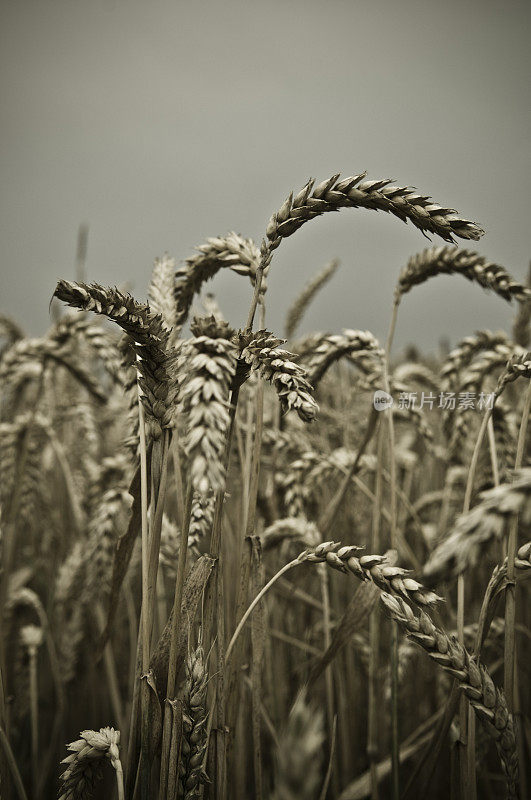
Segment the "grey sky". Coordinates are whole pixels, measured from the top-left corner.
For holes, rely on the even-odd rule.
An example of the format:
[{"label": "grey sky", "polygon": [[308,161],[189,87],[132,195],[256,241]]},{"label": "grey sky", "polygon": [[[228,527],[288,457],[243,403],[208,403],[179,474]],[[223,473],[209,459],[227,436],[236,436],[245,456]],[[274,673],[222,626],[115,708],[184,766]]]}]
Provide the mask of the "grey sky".
[{"label": "grey sky", "polygon": [[[130,281],[138,298],[145,298],[153,258],[166,250],[181,260],[206,238],[233,229],[259,242],[271,213],[311,175],[321,180],[340,170],[345,176],[367,169],[371,178],[394,177],[481,224],[488,232],[476,248],[523,279],[529,258],[530,76],[529,42],[531,6],[528,2],[393,0],[262,0],[179,1],[149,0],[0,0],[0,201],[1,307],[37,335],[48,325],[48,303],[57,277],[72,277],[78,224],[89,223],[88,278],[110,284]],[[416,229],[374,212],[346,210],[311,222],[279,247],[269,275],[268,325],[280,334],[287,305],[305,281],[331,257],[340,257],[343,266],[306,317],[303,329],[367,328],[384,338],[396,275],[410,255],[429,245]],[[442,276],[413,291],[403,302],[397,335],[398,345],[412,339],[429,349],[445,334],[453,341],[479,327],[509,328],[513,309],[462,280]],[[211,284],[229,321],[243,325],[251,292],[245,280],[229,273]]]}]

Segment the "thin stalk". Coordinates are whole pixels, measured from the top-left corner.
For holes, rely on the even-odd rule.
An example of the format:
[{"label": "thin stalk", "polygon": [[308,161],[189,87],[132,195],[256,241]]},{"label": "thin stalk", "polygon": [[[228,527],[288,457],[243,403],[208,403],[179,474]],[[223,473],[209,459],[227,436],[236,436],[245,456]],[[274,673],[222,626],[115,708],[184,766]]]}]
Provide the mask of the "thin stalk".
[{"label": "thin stalk", "polygon": [[[475,730],[474,723],[469,732],[468,725],[469,719],[468,700],[464,695],[459,698],[459,743],[460,749],[459,760],[461,795],[463,799],[475,800],[476,794],[475,759]],[[468,474],[463,505],[463,513],[467,513],[470,509],[472,494],[479,456],[484,437],[492,417],[493,408],[489,408],[484,414],[476,440]],[[457,583],[457,630],[459,643],[464,646],[465,581],[465,577],[463,573],[458,576]]]},{"label": "thin stalk", "polygon": [[[379,712],[378,705],[378,675],[380,628],[380,616],[376,608],[369,618],[369,639],[370,647],[368,669],[368,712],[367,735],[367,753],[370,764],[371,786],[371,800],[378,800],[379,796],[377,769],[379,744],[378,727]],[[383,475],[381,466],[383,457],[383,447],[384,443],[383,428],[380,428],[378,438],[377,462],[380,467],[376,472],[372,519],[371,546],[374,552],[379,552],[380,542],[380,525],[382,506]]]},{"label": "thin stalk", "polygon": [[[467,750],[467,789],[472,800],[476,797],[476,716],[474,710],[470,704],[468,704],[468,717],[466,722],[467,742],[466,746]],[[499,472],[493,421],[492,416],[490,416],[488,421],[487,430],[490,456],[493,479],[495,486],[499,486]]]},{"label": "thin stalk", "polygon": [[[111,640],[105,644],[104,655],[104,663],[107,679],[108,688],[111,702],[111,706],[116,719],[116,723],[122,732],[125,727],[125,720],[120,692]],[[94,605],[94,609],[99,632],[101,633],[105,626],[105,615],[101,603],[97,602]]]},{"label": "thin stalk", "polygon": [[187,491],[184,507],[184,515],[178,559],[173,606],[173,612],[166,693],[166,701],[164,709],[164,716],[159,791],[159,800],[166,798],[167,792],[170,753],[172,726],[173,720],[171,703],[174,699],[176,690],[177,666],[177,654],[178,640],[181,624],[181,609],[187,557],[190,518],[193,496],[193,487],[190,481]]},{"label": "thin stalk", "polygon": [[225,664],[229,663],[231,654],[233,650],[235,643],[244,627],[248,619],[256,606],[275,583],[282,576],[291,569],[304,562],[298,557],[283,566],[269,581],[256,596],[243,615],[226,649],[225,656]]},{"label": "thin stalk", "polygon": [[[319,564],[319,571],[321,596],[323,607],[323,639],[324,651],[327,652],[331,642],[330,596],[329,589],[329,581],[328,570],[326,564]],[[327,706],[327,720],[329,735],[332,736],[336,716],[334,712],[334,694],[333,675],[330,663],[325,670],[326,708]]]},{"label": "thin stalk", "polygon": [[251,332],[257,307],[260,297],[260,292],[262,279],[265,266],[264,261],[263,255],[258,266],[255,278],[255,282],[253,295],[244,332]]},{"label": "thin stalk", "polygon": [[5,732],[4,728],[0,726],[0,743],[3,753],[12,776],[13,782],[19,798],[19,800],[28,800],[20,774],[12,750]]},{"label": "thin stalk", "polygon": [[500,482],[498,460],[496,450],[495,435],[492,416],[489,418],[487,430],[491,464],[493,476],[493,481],[495,486],[499,486]]},{"label": "thin stalk", "polygon": [[[505,600],[505,633],[504,656],[504,687],[510,713],[514,712],[515,685],[515,556],[517,547],[518,517],[516,516],[510,521],[507,551],[507,586]],[[517,444],[517,452],[515,462],[515,469],[519,469],[522,465],[527,432],[527,428],[531,406],[531,380],[527,388]]]},{"label": "thin stalk", "polygon": [[120,759],[117,759],[114,763],[114,767],[116,774],[116,779],[118,800],[124,800],[124,792],[123,769]]},{"label": "thin stalk", "polygon": [[32,778],[33,796],[36,800],[38,796],[38,755],[39,751],[38,732],[38,684],[37,661],[37,648],[33,646],[28,648],[29,660],[30,690],[31,722],[31,750]]},{"label": "thin stalk", "polygon": [[[398,705],[398,635],[397,626],[393,626],[392,630],[391,653],[391,752],[392,774],[392,792],[393,800],[399,800],[400,795],[399,782],[399,728]],[[390,542],[392,550],[397,548],[397,487],[393,409],[392,404],[387,413],[389,440],[390,486]],[[385,391],[390,394],[390,383],[389,376],[390,356],[397,320],[399,301],[395,300],[393,307],[388,334],[386,342],[383,373]]]},{"label": "thin stalk", "polygon": [[[138,401],[141,478],[141,530],[142,566],[142,674],[146,675],[149,669],[150,653],[150,622],[149,599],[149,540],[148,517],[148,490],[146,436],[144,409],[139,393]],[[141,794],[142,800],[149,800],[150,780],[150,761],[148,751],[149,744],[148,735],[145,724],[141,724],[141,757],[140,776]],[[149,688],[146,680],[141,682],[141,709],[142,721],[148,720],[149,702]]]}]

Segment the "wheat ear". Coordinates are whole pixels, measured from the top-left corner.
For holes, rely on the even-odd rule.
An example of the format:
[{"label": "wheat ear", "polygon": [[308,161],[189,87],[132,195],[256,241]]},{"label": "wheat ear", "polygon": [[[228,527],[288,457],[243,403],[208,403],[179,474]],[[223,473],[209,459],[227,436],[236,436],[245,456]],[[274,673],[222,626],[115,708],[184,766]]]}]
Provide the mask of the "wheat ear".
[{"label": "wheat ear", "polygon": [[[531,298],[520,303],[513,325],[512,334],[515,342],[523,347],[529,347],[531,338],[530,334],[531,330],[530,324],[531,320]],[[526,286],[531,289],[531,261],[528,270]]]},{"label": "wheat ear", "polygon": [[409,221],[423,232],[436,234],[453,243],[455,237],[478,240],[483,234],[482,229],[474,223],[457,217],[452,209],[444,208],[433,202],[430,197],[417,194],[414,189],[393,185],[390,179],[365,181],[366,172],[339,181],[339,172],[316,186],[312,178],[294,197],[291,193],[278,212],[272,216],[266,230],[269,243],[269,251],[276,249],[282,240],[291,235],[306,222],[327,212],[337,211],[343,208],[364,208],[388,212],[405,222]]},{"label": "wheat ear", "polygon": [[476,562],[487,544],[494,539],[501,539],[509,519],[518,515],[523,525],[531,524],[531,468],[525,468],[516,472],[514,482],[503,484],[482,494],[482,501],[469,512],[460,516],[451,533],[432,553],[424,567],[422,577],[431,584],[459,575]]},{"label": "wheat ear", "polygon": [[200,796],[202,784],[209,781],[202,768],[207,742],[207,722],[206,701],[208,676],[203,649],[200,644],[194,652],[189,655],[186,666],[186,679],[183,698],[183,734],[181,748],[181,758],[179,766],[178,797],[183,800],[191,800]]},{"label": "wheat ear", "polygon": [[175,365],[176,353],[168,348],[168,332],[160,316],[152,314],[148,305],[137,302],[133,297],[114,288],[102,286],[98,284],[77,284],[62,280],[56,286],[54,295],[69,305],[85,311],[91,311],[104,315],[119,325],[131,338],[137,357],[137,366],[140,374],[139,385],[142,390],[141,401],[150,419],[155,425],[153,433],[158,437],[163,429],[172,427],[177,387],[175,379]]},{"label": "wheat ear", "polygon": [[186,350],[186,379],[182,381],[181,398],[183,409],[187,416],[187,432],[185,447],[190,463],[192,484],[195,491],[205,497],[223,487],[225,474],[224,457],[226,439],[230,424],[229,403],[230,391],[236,370],[237,350],[235,345],[225,337],[227,331],[211,317],[207,335],[201,333],[205,326],[196,318],[192,326],[192,332],[199,334],[188,342]]},{"label": "wheat ear", "polygon": [[80,733],[80,739],[70,743],[66,748],[72,752],[61,763],[67,766],[61,777],[62,786],[59,800],[84,800],[91,796],[92,789],[96,781],[100,776],[102,763],[105,758],[110,762],[115,771],[117,784],[118,800],[124,800],[123,774],[119,750],[120,732],[111,727],[104,727],[97,732],[93,730],[85,730]]},{"label": "wheat ear", "polygon": [[382,359],[384,353],[377,340],[370,331],[361,331],[346,329],[340,334],[327,334],[318,342],[307,360],[308,378],[311,385],[315,388],[326,372],[335,362],[348,355],[356,364],[358,358],[363,359],[365,371],[370,363],[370,372],[381,372]]},{"label": "wheat ear", "polygon": [[407,636],[425,650],[444,670],[457,679],[460,689],[468,699],[491,736],[495,740],[507,782],[509,798],[517,798],[518,764],[513,719],[508,710],[504,694],[501,690],[496,688],[486,668],[472,658],[463,646],[451,638],[440,628],[436,627],[428,615],[423,611],[418,617],[408,604],[400,599],[383,592],[380,599],[390,615],[405,632]]},{"label": "wheat ear", "polygon": [[151,279],[148,291],[149,303],[151,309],[154,314],[160,315],[164,325],[171,334],[177,326],[177,311],[174,293],[176,263],[175,259],[170,258],[168,254],[164,254],[162,258],[157,258],[154,263]]},{"label": "wheat ear", "polygon": [[316,295],[331,279],[337,270],[340,262],[337,258],[331,261],[310,280],[289,308],[286,316],[285,329],[286,338],[290,340],[299,326],[305,312]]},{"label": "wheat ear", "polygon": [[[253,285],[260,260],[260,251],[251,239],[246,239],[233,232],[229,232],[226,236],[211,238],[204,244],[198,247],[195,255],[186,260],[185,265],[175,270],[174,295],[177,308],[176,324],[181,327],[186,320],[195,294],[199,293],[204,282],[213,278],[220,269],[227,267],[238,273],[249,277]],[[262,281],[262,291],[265,291],[265,285]]]},{"label": "wheat ear", "polygon": [[270,381],[276,389],[283,411],[296,410],[300,418],[304,421],[309,422],[314,419],[318,411],[318,407],[312,396],[312,388],[307,379],[305,369],[290,359],[296,357],[290,352],[278,349],[278,345],[282,344],[284,340],[279,339],[266,330],[261,330],[251,335],[241,337],[241,345],[240,360],[259,372],[263,379]]},{"label": "wheat ear", "polygon": [[324,542],[300,555],[300,559],[313,563],[325,563],[332,568],[345,573],[350,573],[362,581],[370,581],[383,591],[392,593],[403,597],[409,602],[424,606],[431,606],[442,600],[437,594],[423,586],[417,581],[409,577],[410,571],[399,567],[386,565],[386,557],[378,555],[365,555],[358,558],[355,554],[361,549],[356,546],[342,546],[336,542]]},{"label": "wheat ear", "polygon": [[402,296],[414,286],[422,284],[431,277],[442,274],[459,274],[469,280],[477,283],[484,288],[491,290],[504,299],[510,301],[514,299],[521,301],[531,298],[531,291],[513,278],[504,267],[491,262],[476,252],[445,246],[427,249],[412,257],[400,274],[395,294],[395,302],[399,302]]}]

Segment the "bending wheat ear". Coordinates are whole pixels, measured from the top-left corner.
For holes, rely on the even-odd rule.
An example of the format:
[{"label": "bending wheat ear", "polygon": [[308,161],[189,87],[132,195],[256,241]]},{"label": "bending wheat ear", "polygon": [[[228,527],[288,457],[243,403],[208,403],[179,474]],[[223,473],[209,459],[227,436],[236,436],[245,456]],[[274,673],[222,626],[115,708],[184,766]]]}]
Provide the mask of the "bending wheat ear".
[{"label": "bending wheat ear", "polygon": [[447,672],[458,680],[459,688],[465,695],[484,724],[489,735],[495,740],[507,781],[509,798],[517,798],[518,765],[513,720],[502,692],[495,687],[486,668],[472,658],[462,645],[450,639],[444,631],[436,627],[428,615],[423,611],[418,618],[405,602],[386,593],[382,593],[381,600],[390,615],[404,630],[409,638],[427,651],[431,658],[435,661]]},{"label": "bending wheat ear", "polygon": [[393,185],[391,179],[365,181],[366,172],[340,180],[339,173],[315,186],[315,180],[311,178],[295,196],[291,193],[278,211],[273,214],[266,229],[267,241],[263,239],[260,251],[260,259],[256,273],[254,294],[247,322],[246,329],[251,330],[258,301],[263,274],[270,264],[273,252],[280,244],[282,240],[290,236],[308,221],[325,213],[338,211],[342,208],[363,208],[390,213],[405,222],[410,222],[424,233],[433,233],[450,242],[455,242],[454,237],[477,240],[485,233],[477,224],[458,217],[453,209],[444,208],[433,202],[429,196],[420,195],[412,188]]},{"label": "bending wheat ear", "polygon": [[99,776],[102,759],[108,759],[115,771],[117,784],[118,800],[124,800],[123,774],[119,751],[120,733],[109,726],[97,732],[93,730],[85,730],[80,733],[81,738],[66,747],[73,753],[61,761],[67,766],[61,778],[63,784],[59,800],[71,800],[75,798],[82,800],[91,796],[91,791],[95,781]]},{"label": "bending wheat ear", "polygon": [[395,291],[395,303],[399,303],[403,295],[416,285],[422,284],[430,278],[442,274],[460,274],[468,280],[477,283],[484,288],[491,290],[507,301],[514,299],[522,302],[531,298],[531,289],[524,286],[513,278],[504,267],[490,262],[486,258],[475,252],[446,246],[427,249],[412,257],[400,274],[398,284]]}]

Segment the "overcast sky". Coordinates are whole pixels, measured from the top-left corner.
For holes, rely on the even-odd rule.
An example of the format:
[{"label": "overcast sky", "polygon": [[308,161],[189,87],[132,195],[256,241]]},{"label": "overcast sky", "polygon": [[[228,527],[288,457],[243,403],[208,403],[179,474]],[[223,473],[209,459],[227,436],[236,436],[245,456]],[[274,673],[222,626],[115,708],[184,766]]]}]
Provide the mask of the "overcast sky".
[{"label": "overcast sky", "polygon": [[[530,3],[486,0],[260,0],[0,0],[0,201],[1,309],[19,320],[31,334],[41,335],[49,324],[48,305],[57,278],[73,277],[78,224],[89,224],[87,278],[106,284],[129,282],[138,298],[145,299],[153,258],[167,251],[178,259],[185,259],[205,238],[234,230],[260,241],[271,213],[312,175],[320,181],[338,171],[346,176],[367,169],[370,178],[393,177],[481,224],[487,235],[474,248],[523,279],[530,256]],[[332,257],[340,258],[342,267],[307,315],[302,330],[369,329],[384,338],[396,276],[410,255],[429,245],[418,230],[391,217],[363,210],[346,210],[310,222],[278,248],[269,273],[268,325],[281,334],[286,308],[308,278]],[[513,308],[458,278],[440,277],[413,291],[403,301],[397,334],[398,346],[412,340],[430,350],[444,334],[453,342],[477,328],[510,329]],[[230,273],[210,283],[228,320],[237,327],[245,320],[251,290],[244,279]]]}]

